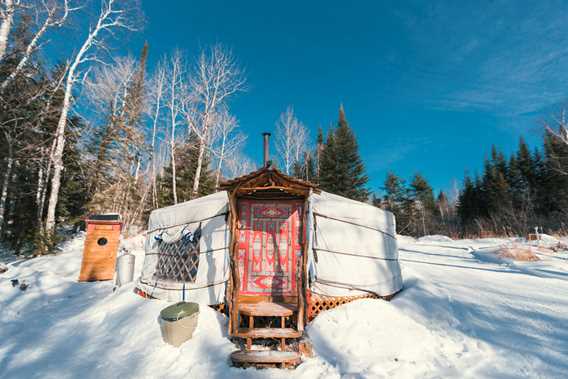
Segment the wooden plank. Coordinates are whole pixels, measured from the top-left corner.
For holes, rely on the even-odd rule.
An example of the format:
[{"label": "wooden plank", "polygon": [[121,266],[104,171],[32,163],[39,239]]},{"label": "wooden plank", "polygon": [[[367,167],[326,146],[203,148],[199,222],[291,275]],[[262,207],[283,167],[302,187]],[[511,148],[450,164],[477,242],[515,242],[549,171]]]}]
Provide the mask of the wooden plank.
[{"label": "wooden plank", "polygon": [[229,318],[228,327],[229,335],[234,335],[238,329],[239,321],[238,308],[237,310],[238,300],[238,289],[240,286],[240,281],[238,275],[238,268],[236,264],[237,253],[236,249],[237,243],[237,219],[236,192],[229,193],[230,237],[230,264],[231,272],[229,284],[227,291],[231,291],[228,294],[228,312]]},{"label": "wooden plank", "polygon": [[245,328],[239,330],[236,336],[242,338],[251,338],[255,339],[260,338],[297,338],[301,337],[302,333],[294,329],[290,328],[261,328],[249,329]]},{"label": "wooden plank", "polygon": [[307,267],[308,243],[307,245],[309,231],[307,230],[309,224],[308,220],[309,214],[309,197],[306,197],[304,204],[302,219],[302,229],[303,237],[301,250],[303,255],[301,256],[302,262],[299,274],[298,287],[298,304],[297,325],[298,331],[303,331],[305,323],[307,302],[305,297],[307,285]]},{"label": "wooden plank", "polygon": [[272,316],[279,317],[292,316],[297,309],[296,307],[290,304],[277,303],[263,302],[253,304],[238,304],[238,312],[244,315],[253,316],[264,316],[268,317]]},{"label": "wooden plank", "polygon": [[262,302],[283,303],[290,304],[296,306],[298,303],[298,296],[273,296],[251,295],[245,295],[239,294],[239,303],[258,303]]},{"label": "wooden plank", "polygon": [[244,364],[248,363],[255,364],[276,364],[280,363],[289,364],[299,364],[301,360],[299,353],[295,352],[269,351],[252,351],[246,352],[240,351],[236,351],[231,354],[231,358],[234,363],[239,363]]}]

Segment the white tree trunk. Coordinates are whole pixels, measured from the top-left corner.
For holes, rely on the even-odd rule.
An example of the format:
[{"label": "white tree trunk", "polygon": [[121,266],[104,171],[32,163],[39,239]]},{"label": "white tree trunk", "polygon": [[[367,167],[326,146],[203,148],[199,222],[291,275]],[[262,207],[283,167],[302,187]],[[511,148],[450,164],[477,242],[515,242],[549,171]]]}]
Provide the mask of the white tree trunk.
[{"label": "white tree trunk", "polygon": [[103,31],[115,28],[129,28],[124,19],[124,10],[117,9],[116,0],[108,0],[101,3],[102,7],[95,26],[91,28],[81,47],[72,62],[67,73],[63,104],[55,135],[55,147],[52,161],[53,175],[51,182],[50,193],[45,228],[46,233],[52,235],[55,230],[55,212],[58,201],[62,172],[64,168],[63,161],[63,155],[65,143],[65,131],[71,103],[72,90],[77,79],[76,75],[79,65],[88,61],[96,60],[96,57],[87,55],[94,46],[102,46],[102,41],[97,39],[99,34]]},{"label": "white tree trunk", "polygon": [[48,206],[45,228],[46,232],[50,234],[54,233],[55,229],[55,213],[58,200],[62,172],[64,168],[63,161],[63,155],[65,143],[65,132],[68,114],[71,102],[71,96],[74,80],[74,70],[77,65],[73,65],[68,73],[61,113],[56,131],[55,142],[55,147],[53,157],[53,176],[51,182],[51,191],[49,199]]},{"label": "white tree trunk", "polygon": [[164,72],[160,70],[158,70],[157,86],[156,91],[155,107],[154,112],[152,129],[151,150],[152,176],[151,180],[152,202],[154,208],[158,208],[157,187],[157,174],[156,151],[156,138],[157,132],[158,120],[160,113],[162,92],[163,88]]},{"label": "white tree trunk", "polygon": [[2,187],[0,194],[0,235],[1,235],[3,228],[6,207],[6,203],[10,178],[13,166],[13,159],[11,155],[7,158],[7,164],[6,169],[3,180]]},{"label": "white tree trunk", "polygon": [[177,181],[176,176],[176,171],[175,150],[175,129],[172,129],[172,134],[170,144],[171,165],[172,175],[172,188],[174,204],[177,204],[177,192],[176,185]]},{"label": "white tree trunk", "polygon": [[197,163],[197,167],[196,167],[194,180],[192,194],[192,198],[196,198],[198,195],[199,186],[200,182],[200,177],[202,169],[203,161],[205,153],[206,142],[202,137],[199,142],[199,149]]},{"label": "white tree trunk", "polygon": [[176,96],[180,96],[177,92],[178,78],[180,74],[181,59],[180,55],[174,55],[172,62],[172,70],[170,80],[170,116],[171,126],[170,147],[172,178],[172,189],[174,204],[178,203],[177,192],[176,164],[175,157],[175,144],[177,121],[177,114],[178,106]]},{"label": "white tree trunk", "polygon": [[38,223],[38,225],[41,225],[41,218],[42,212],[40,208],[41,202],[41,197],[43,192],[44,178],[44,170],[43,157],[39,160],[38,178],[36,192],[36,216]]},{"label": "white tree trunk", "polygon": [[224,133],[222,140],[218,159],[218,163],[217,168],[215,182],[215,188],[218,188],[219,185],[221,172],[225,154],[226,136]]},{"label": "white tree trunk", "polygon": [[15,5],[13,0],[4,0],[5,8],[2,13],[2,19],[0,23],[0,60],[2,60],[5,56],[8,43],[8,37],[10,33],[15,9]]},{"label": "white tree trunk", "polygon": [[[27,46],[21,58],[16,67],[0,85],[0,90],[4,90],[17,76],[21,72],[28,62],[39,44],[43,36],[50,27],[57,26],[59,27],[63,25],[67,18],[70,11],[68,5],[68,0],[63,0],[62,9],[63,12],[60,18],[55,17],[59,6],[57,2],[51,4],[47,10],[47,14],[44,22],[39,28]],[[0,26],[0,36],[2,31]]]}]

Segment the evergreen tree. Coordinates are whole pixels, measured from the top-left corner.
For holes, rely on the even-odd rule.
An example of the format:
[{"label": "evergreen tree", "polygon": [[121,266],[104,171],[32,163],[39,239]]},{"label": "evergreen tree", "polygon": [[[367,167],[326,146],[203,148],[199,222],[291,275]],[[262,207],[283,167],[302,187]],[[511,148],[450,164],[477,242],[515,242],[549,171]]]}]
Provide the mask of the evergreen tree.
[{"label": "evergreen tree", "polygon": [[393,213],[397,221],[397,226],[398,232],[402,232],[403,230],[407,230],[409,224],[411,220],[411,214],[408,213],[413,211],[408,207],[409,203],[408,189],[406,188],[404,180],[398,177],[394,172],[389,172],[385,180],[383,190],[385,194],[381,204],[383,208]]},{"label": "evergreen tree", "polygon": [[368,179],[366,175],[363,163],[358,151],[358,147],[355,136],[345,117],[343,106],[341,106],[339,112],[339,118],[337,126],[328,136],[328,140],[322,151],[322,161],[320,165],[320,185],[322,189],[342,196],[361,201],[366,201],[368,198],[368,191],[366,187]]},{"label": "evergreen tree", "polygon": [[303,160],[296,162],[293,167],[293,176],[300,179],[314,183],[317,183],[315,163],[310,152],[306,151],[303,156]]},{"label": "evergreen tree", "polygon": [[419,174],[416,174],[413,179],[410,185],[410,193],[414,203],[414,209],[413,213],[418,215],[421,220],[414,220],[414,232],[416,235],[420,234],[424,235],[429,234],[429,228],[433,223],[436,206],[432,188],[431,187],[423,176]]},{"label": "evergreen tree", "polygon": [[321,156],[324,145],[324,136],[323,131],[321,127],[319,127],[316,142],[316,146],[314,166],[315,166],[315,179],[312,181],[315,183],[319,183],[320,170],[320,166]]},{"label": "evergreen tree", "polygon": [[[196,165],[199,152],[198,137],[192,132],[186,142],[181,146],[176,149],[177,153],[176,160],[177,165],[176,174],[177,195],[180,202],[187,201],[192,199],[192,191]],[[173,197],[171,164],[164,167],[164,172],[160,179],[160,194],[159,203],[161,207],[174,204]],[[198,197],[204,196],[215,192],[215,181],[214,174],[210,168],[210,156],[206,154],[203,167],[201,171],[200,183]]]},{"label": "evergreen tree", "polygon": [[440,191],[436,200],[436,209],[435,216],[439,219],[441,223],[445,223],[450,217],[450,212],[451,214],[450,208],[450,204],[448,200],[447,196],[444,191]]},{"label": "evergreen tree", "polygon": [[320,187],[328,192],[335,193],[338,191],[337,184],[335,180],[336,164],[335,158],[336,154],[335,149],[335,138],[333,129],[328,130],[326,141],[321,150],[319,165],[319,179]]}]

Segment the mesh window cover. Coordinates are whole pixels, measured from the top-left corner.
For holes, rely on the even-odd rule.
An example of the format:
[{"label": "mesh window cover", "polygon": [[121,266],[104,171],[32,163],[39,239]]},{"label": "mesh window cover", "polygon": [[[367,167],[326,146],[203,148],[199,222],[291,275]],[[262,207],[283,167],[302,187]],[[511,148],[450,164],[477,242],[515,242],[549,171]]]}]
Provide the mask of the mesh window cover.
[{"label": "mesh window cover", "polygon": [[158,260],[156,270],[154,275],[157,279],[181,282],[195,282],[197,274],[199,262],[199,240],[201,232],[200,226],[194,233],[187,231],[182,231],[181,236],[178,240],[171,242],[164,241],[161,236],[156,236],[158,243]]}]

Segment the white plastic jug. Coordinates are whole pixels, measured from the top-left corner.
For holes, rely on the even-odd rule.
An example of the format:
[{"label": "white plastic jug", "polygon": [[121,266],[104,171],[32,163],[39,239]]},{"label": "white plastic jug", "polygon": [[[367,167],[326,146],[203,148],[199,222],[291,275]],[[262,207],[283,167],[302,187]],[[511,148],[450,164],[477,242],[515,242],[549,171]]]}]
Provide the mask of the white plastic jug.
[{"label": "white plastic jug", "polygon": [[121,286],[128,283],[133,282],[135,259],[135,255],[128,253],[120,255],[117,259],[117,285]]}]

